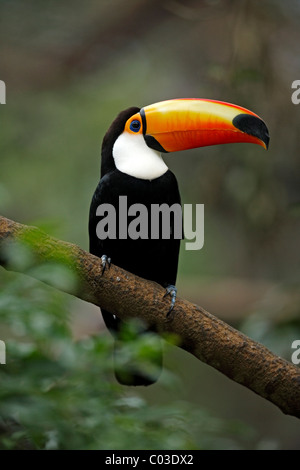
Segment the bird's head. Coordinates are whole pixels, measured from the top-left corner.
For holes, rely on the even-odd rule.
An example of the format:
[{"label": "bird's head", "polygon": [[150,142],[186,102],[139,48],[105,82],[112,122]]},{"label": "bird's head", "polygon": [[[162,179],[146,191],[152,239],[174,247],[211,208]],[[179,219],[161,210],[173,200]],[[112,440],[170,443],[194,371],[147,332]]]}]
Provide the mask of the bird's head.
[{"label": "bird's head", "polygon": [[102,149],[102,175],[116,168],[122,172],[141,179],[154,179],[167,172],[167,167],[161,157],[161,153],[165,153],[218,144],[244,142],[258,144],[268,149],[269,137],[267,126],[261,118],[251,111],[239,106],[219,101],[200,99],[174,99],[152,104],[141,109],[133,107],[121,112],[112,124],[104,138]]}]

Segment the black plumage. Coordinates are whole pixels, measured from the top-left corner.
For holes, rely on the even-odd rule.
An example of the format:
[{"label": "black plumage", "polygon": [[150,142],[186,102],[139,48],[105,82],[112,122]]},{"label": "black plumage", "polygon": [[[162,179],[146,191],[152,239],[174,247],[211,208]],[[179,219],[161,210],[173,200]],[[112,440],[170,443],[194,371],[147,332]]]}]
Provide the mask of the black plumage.
[{"label": "black plumage", "polygon": [[[177,181],[173,173],[169,169],[161,176],[152,180],[139,179],[119,171],[115,165],[112,153],[114,143],[118,137],[124,130],[124,126],[128,118],[140,110],[138,108],[131,108],[122,112],[113,123],[104,138],[102,148],[101,178],[93,196],[90,208],[89,226],[90,252],[95,255],[101,257],[105,254],[116,265],[143,278],[157,282],[164,287],[175,285],[176,281],[180,240],[173,237],[174,231],[174,219],[170,217],[170,239],[150,239],[150,218],[148,224],[149,230],[149,239],[118,239],[119,201],[119,196],[127,196],[127,207],[137,203],[142,204],[148,209],[149,218],[152,204],[166,204],[170,207],[174,204],[180,204],[180,196]],[[129,364],[126,370],[116,370],[116,376],[119,382],[128,385],[149,385],[157,380],[162,362],[162,352],[158,351],[155,359],[156,367],[154,376],[149,376],[145,374],[134,365]],[[116,210],[117,231],[117,239],[107,238],[103,241],[97,237],[96,230],[97,225],[101,218],[96,213],[98,206],[105,203],[114,206]],[[121,340],[118,333],[122,330],[122,322],[110,312],[102,310],[102,314],[106,325],[115,337],[116,341],[116,348],[120,347]],[[135,217],[127,217],[129,222]]]}]

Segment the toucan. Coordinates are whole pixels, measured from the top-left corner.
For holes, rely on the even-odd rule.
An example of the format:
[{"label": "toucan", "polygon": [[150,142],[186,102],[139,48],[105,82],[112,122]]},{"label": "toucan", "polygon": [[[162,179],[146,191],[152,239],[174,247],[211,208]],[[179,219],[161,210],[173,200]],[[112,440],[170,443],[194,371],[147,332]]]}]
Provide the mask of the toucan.
[{"label": "toucan", "polygon": [[[266,124],[259,116],[245,108],[225,102],[207,99],[171,99],[140,108],[131,107],[121,112],[112,123],[103,139],[101,154],[101,178],[95,191],[90,205],[89,226],[90,253],[102,258],[104,269],[109,267],[111,261],[116,265],[143,278],[157,282],[166,289],[166,295],[170,295],[170,307],[166,314],[170,313],[174,306],[176,298],[176,282],[180,241],[183,236],[177,237],[171,236],[174,231],[174,219],[170,217],[170,237],[151,237],[150,227],[148,237],[133,237],[121,235],[117,228],[112,235],[107,229],[105,236],[99,236],[97,226],[107,214],[98,210],[105,204],[115,209],[117,225],[123,215],[119,206],[120,196],[126,196],[127,206],[139,207],[134,204],[142,204],[150,211],[153,204],[166,204],[170,207],[174,204],[181,204],[181,200],[176,177],[168,168],[162,157],[162,153],[166,153],[219,144],[244,142],[257,144],[267,149],[269,142],[269,134]],[[122,367],[115,361],[115,374],[118,381],[125,385],[150,385],[158,379],[162,365],[162,352],[159,348],[153,360],[155,367],[146,370],[134,361],[125,361]],[[106,325],[115,338],[115,353],[122,351],[123,331],[124,323],[112,312],[102,310],[102,316]],[[146,334],[147,326],[139,332]]]}]

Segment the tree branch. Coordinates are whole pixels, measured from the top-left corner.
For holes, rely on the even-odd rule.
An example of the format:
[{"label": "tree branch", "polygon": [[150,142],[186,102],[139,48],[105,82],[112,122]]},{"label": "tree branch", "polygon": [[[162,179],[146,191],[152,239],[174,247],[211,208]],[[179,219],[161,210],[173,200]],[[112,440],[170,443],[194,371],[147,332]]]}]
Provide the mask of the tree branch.
[{"label": "tree branch", "polygon": [[140,318],[161,333],[165,332],[177,334],[181,340],[180,346],[202,361],[217,369],[231,379],[245,386],[279,407],[283,413],[300,418],[300,369],[283,359],[275,355],[265,347],[244,335],[200,307],[178,298],[172,315],[167,317],[170,299],[164,297],[165,290],[159,285],[153,282],[144,280],[113,265],[102,274],[102,260],[86,252],[77,246],[51,237],[35,227],[25,226],[0,216],[0,253],[0,264],[8,269],[22,272],[20,268],[10,267],[5,258],[5,243],[20,241],[29,245],[34,254],[36,265],[51,261],[60,261],[69,266],[76,274],[79,281],[77,291],[73,292],[64,288],[63,290],[109,311],[124,320],[135,317]]}]

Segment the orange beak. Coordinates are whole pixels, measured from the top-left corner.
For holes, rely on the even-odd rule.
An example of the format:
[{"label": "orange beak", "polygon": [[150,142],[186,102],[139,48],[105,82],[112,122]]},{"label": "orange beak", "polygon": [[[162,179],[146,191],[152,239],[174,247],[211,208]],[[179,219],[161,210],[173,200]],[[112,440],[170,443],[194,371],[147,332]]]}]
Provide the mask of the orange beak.
[{"label": "orange beak", "polygon": [[[225,102],[201,99],[175,99],[157,103],[143,108],[128,120],[125,126],[125,131],[132,133],[142,133],[148,146],[162,152],[171,152],[206,146],[228,143],[246,142],[260,145],[267,149],[269,141],[268,129],[264,122],[254,113],[244,108]],[[137,120],[140,126],[136,126]]]}]

